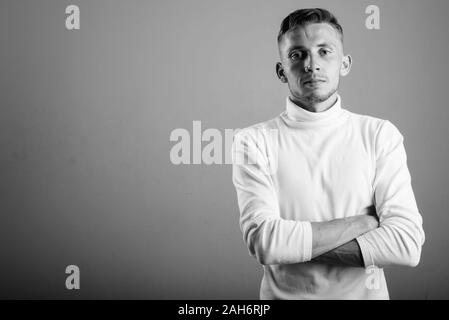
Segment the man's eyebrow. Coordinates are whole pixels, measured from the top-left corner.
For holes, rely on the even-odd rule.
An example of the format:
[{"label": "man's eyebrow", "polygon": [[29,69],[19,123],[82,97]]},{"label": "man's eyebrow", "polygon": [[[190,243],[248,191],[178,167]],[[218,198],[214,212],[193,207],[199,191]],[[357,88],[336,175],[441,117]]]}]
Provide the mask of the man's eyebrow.
[{"label": "man's eyebrow", "polygon": [[[328,43],[324,42],[317,45],[317,47],[323,48],[321,47],[327,47],[336,48],[336,45],[332,44],[333,43]],[[288,50],[289,53],[293,51],[293,50],[302,49],[307,49],[304,46],[300,45],[295,45],[297,46],[293,46],[290,48]]]},{"label": "man's eyebrow", "polygon": [[320,47],[335,47],[335,45],[331,43],[322,43],[316,46]]}]

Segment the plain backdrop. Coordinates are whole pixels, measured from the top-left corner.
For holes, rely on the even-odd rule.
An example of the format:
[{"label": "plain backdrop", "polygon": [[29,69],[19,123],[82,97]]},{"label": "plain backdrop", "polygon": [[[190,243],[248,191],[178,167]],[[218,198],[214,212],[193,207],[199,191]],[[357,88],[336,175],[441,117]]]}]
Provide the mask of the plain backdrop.
[{"label": "plain backdrop", "polygon": [[[178,127],[192,132],[193,120],[201,121],[203,129],[241,128],[275,117],[283,111],[287,88],[276,78],[274,65],[278,60],[276,37],[281,20],[293,10],[308,7],[326,7],[339,18],[345,33],[345,51],[351,54],[354,61],[351,73],[341,81],[342,106],[350,111],[390,120],[398,127],[404,136],[414,191],[423,218],[426,238],[419,267],[392,267],[385,270],[392,299],[449,299],[449,252],[448,248],[449,164],[449,108],[447,98],[449,80],[448,1],[376,0],[303,1],[277,0],[169,0],[139,1],[99,0],[42,1],[4,0],[0,4],[0,298],[125,299],[258,299],[262,268],[248,253],[238,223],[239,212],[229,164],[174,165],[170,160],[170,133]],[[65,268],[73,263],[81,270],[81,290],[67,290]],[[80,30],[67,31],[65,9],[70,3],[80,7]],[[372,3],[380,8],[380,30],[367,30],[365,8]]]}]

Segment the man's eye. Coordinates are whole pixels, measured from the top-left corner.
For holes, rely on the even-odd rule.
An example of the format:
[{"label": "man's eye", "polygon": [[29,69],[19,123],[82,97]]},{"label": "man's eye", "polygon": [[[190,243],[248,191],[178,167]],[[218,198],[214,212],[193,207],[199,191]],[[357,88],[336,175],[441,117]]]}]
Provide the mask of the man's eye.
[{"label": "man's eye", "polygon": [[320,53],[322,56],[327,55],[330,53],[331,53],[331,51],[327,49],[323,49],[319,51],[321,52]]},{"label": "man's eye", "polygon": [[291,60],[297,60],[301,59],[303,55],[302,54],[298,52],[295,52],[291,54],[290,57]]}]

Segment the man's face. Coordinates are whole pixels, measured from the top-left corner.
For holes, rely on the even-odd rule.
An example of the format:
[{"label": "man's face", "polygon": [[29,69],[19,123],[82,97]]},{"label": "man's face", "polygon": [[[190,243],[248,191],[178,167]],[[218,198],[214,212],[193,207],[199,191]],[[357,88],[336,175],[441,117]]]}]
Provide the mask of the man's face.
[{"label": "man's face", "polygon": [[344,56],[342,42],[338,31],[329,24],[325,23],[313,23],[290,30],[286,33],[279,44],[279,48],[281,63],[277,63],[277,73],[282,82],[287,82],[292,96],[292,100],[306,104],[323,102],[333,95],[338,89],[340,75],[346,75],[349,71],[351,60],[350,56]]}]

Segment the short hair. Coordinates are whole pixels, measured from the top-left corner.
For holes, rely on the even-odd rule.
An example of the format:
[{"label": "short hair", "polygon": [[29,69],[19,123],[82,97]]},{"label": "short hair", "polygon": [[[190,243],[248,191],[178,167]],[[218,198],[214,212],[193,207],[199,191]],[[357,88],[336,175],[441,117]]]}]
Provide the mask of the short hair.
[{"label": "short hair", "polygon": [[287,32],[296,28],[300,26],[304,26],[311,23],[327,23],[334,27],[339,34],[342,42],[343,42],[343,30],[336,17],[332,13],[325,9],[319,8],[308,8],[297,10],[291,13],[285,18],[283,20],[281,24],[277,39],[279,44],[282,38]]}]

